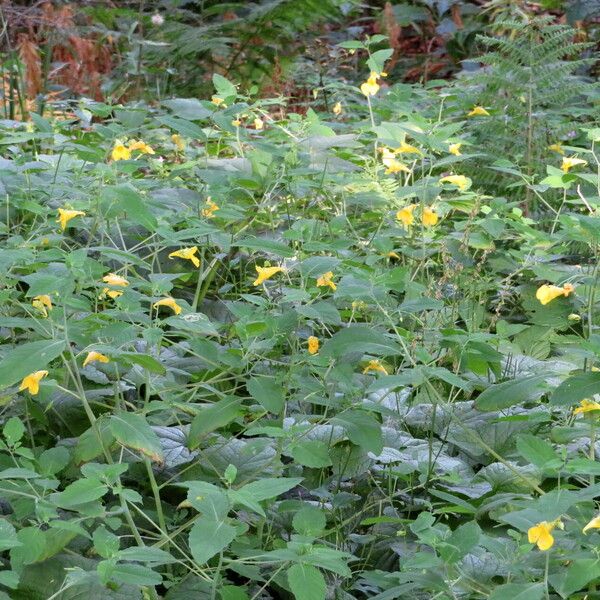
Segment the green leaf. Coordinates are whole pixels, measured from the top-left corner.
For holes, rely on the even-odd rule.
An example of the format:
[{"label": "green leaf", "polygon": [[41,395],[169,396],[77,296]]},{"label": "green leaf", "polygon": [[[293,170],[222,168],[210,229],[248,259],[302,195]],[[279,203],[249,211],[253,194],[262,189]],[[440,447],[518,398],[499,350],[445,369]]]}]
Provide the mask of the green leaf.
[{"label": "green leaf", "polygon": [[315,468],[323,468],[331,465],[332,463],[329,453],[329,448],[327,444],[319,440],[305,440],[293,445],[290,452],[295,462],[308,467]]},{"label": "green leaf", "polygon": [[549,466],[549,463],[553,463],[553,466],[560,466],[562,462],[550,443],[539,437],[529,434],[522,434],[517,437],[517,448],[520,454],[532,464],[542,469]]},{"label": "green leaf", "polygon": [[153,461],[163,463],[163,453],[159,438],[149,425],[144,417],[140,415],[121,411],[115,414],[110,417],[110,429],[116,440],[124,446],[139,451]]},{"label": "green leaf", "polygon": [[512,583],[499,586],[492,592],[488,599],[489,600],[540,600],[543,598],[545,591],[543,583],[535,583],[519,584]]},{"label": "green leaf", "polygon": [[22,437],[25,432],[25,427],[22,422],[18,417],[11,417],[4,426],[3,430],[3,434],[7,442],[10,446],[14,446],[18,442],[20,441]]},{"label": "green leaf", "polygon": [[568,406],[573,405],[586,398],[590,398],[595,394],[600,393],[600,372],[595,372],[594,371],[577,374],[568,378],[559,385],[555,390],[550,399],[550,403],[555,406]]},{"label": "green leaf", "polygon": [[208,560],[228,546],[236,537],[237,529],[224,520],[217,521],[206,517],[200,517],[195,523],[189,533],[189,544],[192,555],[199,565],[205,564]]},{"label": "green leaf", "polygon": [[598,559],[588,558],[586,559],[577,559],[570,563],[567,567],[550,574],[549,579],[553,586],[562,598],[571,598],[573,593],[583,589],[590,582],[600,577],[600,562]]},{"label": "green leaf", "polygon": [[402,348],[393,340],[389,338],[383,333],[378,331],[373,328],[362,325],[352,325],[339,331],[330,338],[323,346],[321,353],[325,356],[330,356],[336,358],[340,358],[352,352],[359,352],[363,354],[372,354],[378,356],[395,356],[403,354]]},{"label": "green leaf", "polygon": [[193,450],[198,446],[202,439],[207,433],[226,426],[232,421],[243,414],[242,400],[235,397],[229,397],[221,400],[209,407],[202,409],[196,417],[192,421],[188,438],[188,447]]},{"label": "green leaf", "polygon": [[118,353],[118,358],[123,359],[125,363],[136,364],[152,373],[163,374],[167,371],[165,368],[157,359],[150,355],[146,354],[124,352],[119,354]]},{"label": "green leaf", "polygon": [[217,93],[216,95],[224,100],[228,98],[237,96],[237,91],[235,86],[228,80],[224,77],[216,73],[212,77],[213,84]]},{"label": "green leaf", "polygon": [[156,219],[149,208],[147,203],[136,189],[127,183],[122,185],[106,187],[103,191],[103,195],[104,203],[109,205],[109,211],[105,216],[108,218],[112,216],[118,217],[123,212],[136,223],[151,231],[155,230],[158,224]]},{"label": "green leaf", "polygon": [[275,414],[279,414],[284,407],[285,401],[282,385],[271,378],[267,377],[255,377],[248,380],[246,384],[248,390],[252,397],[268,411]]},{"label": "green leaf", "polygon": [[108,531],[104,525],[101,525],[94,531],[93,536],[94,548],[99,555],[104,558],[110,558],[117,555],[120,545],[120,541],[118,536]]},{"label": "green leaf", "polygon": [[383,440],[381,428],[381,424],[370,414],[366,412],[357,410],[351,410],[339,414],[330,420],[332,424],[341,425],[346,431],[349,439],[355,444],[359,446],[368,452],[378,455],[383,451]]},{"label": "green leaf", "polygon": [[481,530],[479,526],[474,520],[463,524],[456,528],[440,549],[440,556],[447,564],[453,564],[462,558],[473,548],[478,544],[481,534]]},{"label": "green leaf", "polygon": [[229,585],[225,585],[220,590],[221,600],[250,600],[250,598],[244,589],[240,587]]},{"label": "green leaf", "polygon": [[292,565],[287,572],[287,577],[290,588],[296,600],[325,600],[326,594],[326,583],[324,577],[320,571],[311,565],[301,563]]},{"label": "green leaf", "polygon": [[43,340],[20,345],[15,348],[8,348],[5,346],[0,346],[0,350],[4,350],[8,353],[0,362],[0,389],[10,386],[21,380],[27,375],[33,372],[44,369],[48,364],[62,353],[66,345],[64,340]]},{"label": "green leaf", "polygon": [[533,375],[492,385],[482,392],[475,401],[475,406],[478,410],[487,411],[501,410],[520,403],[538,398],[545,393],[547,387],[545,383],[546,375]]},{"label": "green leaf", "polygon": [[68,485],[63,491],[52,496],[54,503],[61,508],[72,508],[98,499],[105,495],[108,491],[108,487],[99,481],[94,479],[80,479]]},{"label": "green leaf", "polygon": [[16,547],[21,545],[21,542],[18,540],[16,531],[12,524],[6,519],[2,518],[0,521],[0,553],[11,548]]},{"label": "green leaf", "polygon": [[300,478],[274,478],[272,479],[260,479],[243,486],[240,490],[252,496],[255,500],[260,501],[277,497],[295,487],[304,479]]},{"label": "green leaf", "polygon": [[307,505],[299,510],[294,516],[292,522],[294,529],[300,534],[313,537],[317,536],[326,529],[326,517],[323,511],[315,506]]},{"label": "green leaf", "polygon": [[106,560],[99,563],[97,569],[99,575],[101,579],[105,584],[111,581],[118,583],[140,586],[153,586],[162,584],[162,576],[145,566],[129,563],[115,563],[111,560]]}]

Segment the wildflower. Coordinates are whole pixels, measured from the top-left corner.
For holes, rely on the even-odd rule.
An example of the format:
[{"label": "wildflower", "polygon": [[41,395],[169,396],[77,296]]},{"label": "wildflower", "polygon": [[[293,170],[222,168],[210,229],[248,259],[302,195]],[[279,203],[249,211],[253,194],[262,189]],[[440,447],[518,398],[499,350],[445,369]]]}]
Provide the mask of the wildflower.
[{"label": "wildflower", "polygon": [[284,272],[283,268],[279,266],[267,266],[261,267],[257,265],[255,267],[258,275],[256,279],[253,283],[254,286],[259,286],[265,281],[269,279],[279,272]]},{"label": "wildflower", "polygon": [[424,227],[431,227],[437,224],[439,219],[438,215],[435,210],[429,207],[424,207],[422,214],[422,222]]},{"label": "wildflower", "polygon": [[131,152],[122,142],[117,142],[112,150],[111,157],[113,161],[125,160],[129,160],[131,157]]},{"label": "wildflower", "polygon": [[462,145],[462,143],[458,142],[459,143],[455,143],[449,144],[449,150],[450,154],[457,156],[461,156],[460,148]]},{"label": "wildflower", "polygon": [[396,159],[394,153],[390,149],[386,148],[382,148],[382,161],[386,168],[385,174],[394,174],[400,172],[405,172],[410,173],[410,169],[409,169],[402,163]]},{"label": "wildflower", "polygon": [[414,223],[414,217],[413,213],[417,206],[416,204],[411,204],[397,211],[396,216],[397,220],[401,221],[403,225],[407,228]]},{"label": "wildflower", "polygon": [[200,267],[200,260],[196,255],[198,251],[197,245],[189,248],[184,248],[177,251],[172,252],[167,256],[171,259],[177,257],[184,259],[189,260],[193,263],[195,267]]},{"label": "wildflower", "polygon": [[574,157],[563,157],[562,162],[561,168],[564,173],[568,173],[572,167],[579,165],[586,165],[588,161]]},{"label": "wildflower", "polygon": [[574,409],[573,414],[575,415],[600,410],[600,403],[586,399],[580,401],[580,406]]},{"label": "wildflower", "polygon": [[241,126],[241,120],[238,118],[235,119],[231,121],[232,126],[236,127],[236,128]]},{"label": "wildflower", "polygon": [[380,86],[377,82],[380,76],[377,72],[371,72],[369,77],[360,87],[361,92],[367,97],[376,95],[380,88]]},{"label": "wildflower", "polygon": [[341,102],[338,101],[333,107],[332,112],[335,114],[333,115],[339,116],[341,113],[342,115],[343,110]]},{"label": "wildflower", "polygon": [[398,260],[401,258],[396,252],[391,251],[386,254],[386,257],[391,258]]},{"label": "wildflower", "polygon": [[39,370],[32,373],[23,378],[18,391],[28,390],[31,395],[37,395],[39,391],[39,384],[42,379],[48,375],[48,370]]},{"label": "wildflower", "polygon": [[206,218],[213,218],[216,211],[220,210],[219,206],[213,201],[210,196],[206,198],[205,207],[201,211],[202,216]]},{"label": "wildflower", "polygon": [[337,285],[332,281],[333,275],[334,275],[332,271],[330,271],[323,274],[317,278],[316,285],[319,287],[330,287],[333,292],[337,289]]},{"label": "wildflower", "polygon": [[260,130],[264,129],[264,122],[260,117],[259,119],[258,117],[254,119],[254,127],[257,131]]},{"label": "wildflower", "polygon": [[175,315],[179,315],[182,310],[181,306],[171,297],[167,297],[160,300],[154,303],[153,307],[158,309],[161,306],[165,306],[172,309]]},{"label": "wildflower", "polygon": [[149,154],[153,155],[155,153],[151,146],[147,144],[142,140],[133,140],[129,143],[128,148],[131,151],[139,150],[143,154]]},{"label": "wildflower", "polygon": [[157,26],[161,26],[164,22],[164,17],[158,13],[156,13],[152,15],[151,20],[152,24]]},{"label": "wildflower", "polygon": [[574,287],[570,284],[565,284],[561,287],[553,285],[543,284],[536,292],[536,297],[543,306],[560,296],[567,296],[574,291]]},{"label": "wildflower", "polygon": [[173,134],[171,137],[172,142],[174,143],[177,148],[178,151],[183,151],[185,148],[185,142],[180,134]]},{"label": "wildflower", "polygon": [[319,344],[320,346],[319,339],[315,336],[310,336],[308,339],[308,350],[309,354],[313,355],[317,353],[319,349]]},{"label": "wildflower", "polygon": [[221,106],[222,105],[225,109],[226,107],[226,106],[223,99],[215,95],[213,95],[211,101],[213,104],[217,106]]},{"label": "wildflower", "polygon": [[[130,284],[126,279],[113,273],[109,273],[109,274],[103,277],[103,282],[109,285],[119,287],[126,287]],[[112,290],[106,286],[102,291],[102,295],[108,295],[110,298],[115,299],[121,296],[124,292],[117,290]]]},{"label": "wildflower", "polygon": [[460,191],[465,191],[470,187],[471,183],[470,179],[462,175],[451,175],[443,177],[438,181],[441,183],[449,183],[456,186]]},{"label": "wildflower", "polygon": [[529,543],[535,543],[540,550],[545,551],[551,548],[554,543],[554,539],[551,533],[555,527],[562,527],[562,524],[560,520],[549,522],[543,521],[528,529],[528,539]]},{"label": "wildflower", "polygon": [[383,373],[383,374],[387,375],[388,373],[384,366],[380,362],[379,360],[370,360],[363,370],[363,374],[367,374],[372,371],[379,372]]},{"label": "wildflower", "polygon": [[550,150],[558,153],[562,155],[566,154],[565,153],[561,142],[557,142],[548,146],[548,150]]},{"label": "wildflower", "polygon": [[476,106],[468,113],[467,117],[479,116],[490,116],[490,114],[484,107],[480,106]]},{"label": "wildflower", "polygon": [[106,363],[110,362],[109,357],[99,352],[95,351],[90,351],[87,355],[83,363],[83,367],[84,367],[93,362],[97,362]]},{"label": "wildflower", "polygon": [[32,306],[37,309],[42,313],[44,317],[48,317],[48,312],[53,308],[51,299],[49,295],[38,295],[32,298]]},{"label": "wildflower", "polygon": [[407,154],[414,154],[423,155],[422,151],[416,147],[409,144],[403,141],[399,147],[395,149],[394,154],[400,154],[404,153]]},{"label": "wildflower", "polygon": [[588,522],[582,531],[585,535],[589,529],[600,529],[600,516],[596,516]]},{"label": "wildflower", "polygon": [[58,217],[57,222],[60,223],[61,229],[63,231],[65,230],[69,221],[78,216],[85,216],[85,212],[76,210],[65,209],[59,208],[58,211]]}]

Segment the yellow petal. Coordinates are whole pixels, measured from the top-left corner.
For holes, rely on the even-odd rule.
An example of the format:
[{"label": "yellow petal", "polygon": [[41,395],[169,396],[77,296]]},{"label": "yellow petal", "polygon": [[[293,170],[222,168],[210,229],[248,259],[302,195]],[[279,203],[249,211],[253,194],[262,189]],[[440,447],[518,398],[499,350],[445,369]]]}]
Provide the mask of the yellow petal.
[{"label": "yellow petal", "polygon": [[182,151],[185,149],[185,142],[181,135],[177,134],[173,134],[171,137],[172,142],[176,145],[177,149],[177,150]]},{"label": "yellow petal", "polygon": [[184,259],[189,260],[193,263],[195,267],[200,267],[200,260],[196,255],[198,252],[198,248],[196,246],[182,249],[172,252],[167,256],[171,259],[177,257]]},{"label": "yellow petal", "polygon": [[385,368],[380,362],[379,360],[370,360],[369,362],[363,370],[363,374],[367,374],[372,371],[380,372],[386,375],[388,374]]},{"label": "yellow petal", "polygon": [[462,192],[468,189],[472,183],[470,179],[462,175],[451,175],[443,177],[438,181],[441,183],[447,183],[457,186]]},{"label": "yellow petal", "polygon": [[396,216],[397,220],[401,221],[404,226],[408,228],[410,226],[414,223],[414,217],[413,213],[417,206],[416,204],[411,204],[397,211]]},{"label": "yellow petal", "polygon": [[158,309],[160,306],[165,306],[171,309],[176,314],[174,315],[179,315],[182,311],[182,309],[178,303],[171,297],[167,297],[158,301],[153,304],[153,307]]},{"label": "yellow petal", "polygon": [[318,338],[314,336],[310,336],[308,339],[308,350],[309,354],[313,355],[317,353],[319,349],[319,342]]},{"label": "yellow petal", "polygon": [[586,399],[580,400],[580,406],[573,410],[574,415],[586,413],[600,410],[600,403]]},{"label": "yellow petal", "polygon": [[46,318],[48,315],[48,311],[53,308],[51,299],[49,295],[39,295],[32,298],[32,306],[39,310]]},{"label": "yellow petal", "polygon": [[58,208],[58,217],[57,222],[61,224],[61,229],[63,232],[66,228],[69,221],[78,216],[85,216],[85,212],[76,210]]},{"label": "yellow petal", "polygon": [[337,102],[334,106],[332,110],[335,115],[340,115],[343,111],[341,102]]},{"label": "yellow petal", "polygon": [[334,275],[332,271],[329,271],[317,278],[316,285],[319,287],[330,287],[334,292],[337,288],[337,285],[332,280]]},{"label": "yellow petal", "polygon": [[568,173],[572,167],[579,165],[586,165],[588,161],[574,157],[563,157],[562,162],[561,168],[564,173]]},{"label": "yellow petal", "polygon": [[596,516],[588,522],[582,531],[584,534],[590,529],[600,529],[600,516]]},{"label": "yellow petal", "polygon": [[255,118],[254,121],[254,126],[256,130],[262,130],[264,127],[264,122],[263,120],[259,118]]},{"label": "yellow petal", "polygon": [[462,143],[454,143],[449,145],[449,152],[454,155],[456,156],[460,156],[461,155],[460,148],[462,145]]},{"label": "yellow petal", "polygon": [[257,265],[255,267],[258,275],[256,279],[253,283],[254,286],[258,286],[272,277],[276,274],[285,270],[281,267],[277,266],[271,266],[261,267]]},{"label": "yellow petal", "polygon": [[103,277],[103,282],[109,285],[124,287],[127,287],[129,284],[128,280],[123,277],[117,275],[113,273],[109,273],[109,274]]},{"label": "yellow petal", "polygon": [[94,351],[90,351],[87,355],[83,363],[84,367],[92,362],[96,362],[107,363],[110,361],[109,357],[101,353]]},{"label": "yellow petal", "polygon": [[129,160],[131,157],[131,152],[123,143],[117,142],[114,147],[111,154],[111,157],[113,161],[125,160]]},{"label": "yellow petal", "polygon": [[429,207],[424,207],[422,215],[422,222],[425,227],[430,227],[435,226],[438,222],[439,218],[437,214],[433,209]]},{"label": "yellow petal", "polygon": [[39,391],[39,384],[41,380],[48,375],[48,370],[39,370],[28,375],[24,377],[19,388],[19,391],[28,390],[31,395],[36,395]]},{"label": "yellow petal", "polygon": [[470,117],[475,116],[489,116],[490,113],[483,107],[481,106],[476,106],[466,115]]}]

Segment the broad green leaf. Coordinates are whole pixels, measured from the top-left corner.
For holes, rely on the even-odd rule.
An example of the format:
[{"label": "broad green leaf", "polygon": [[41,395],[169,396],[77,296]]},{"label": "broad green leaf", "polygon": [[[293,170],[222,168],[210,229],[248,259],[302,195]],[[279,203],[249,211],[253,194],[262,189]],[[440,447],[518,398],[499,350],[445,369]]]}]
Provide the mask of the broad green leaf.
[{"label": "broad green leaf", "polygon": [[217,95],[223,99],[225,99],[237,95],[237,91],[235,86],[226,78],[214,72],[212,79]]},{"label": "broad green leaf", "polygon": [[108,487],[99,481],[94,479],[80,479],[68,485],[62,492],[53,495],[52,499],[55,504],[62,508],[72,508],[98,499],[105,495],[108,491]]},{"label": "broad green leaf", "polygon": [[481,530],[479,526],[475,521],[471,521],[458,526],[444,543],[440,550],[440,556],[447,564],[453,564],[462,558],[474,547],[478,544],[481,534]]},{"label": "broad green leaf", "polygon": [[236,537],[237,529],[224,520],[216,521],[202,515],[194,524],[189,533],[189,544],[192,555],[199,565],[205,564],[208,560],[228,546]]},{"label": "broad green leaf", "polygon": [[248,380],[246,384],[248,390],[252,397],[268,411],[275,414],[279,414],[283,408],[285,401],[282,384],[271,378],[265,377],[255,377]]},{"label": "broad green leaf", "polygon": [[130,563],[115,563],[111,560],[103,560],[98,565],[97,570],[101,580],[105,583],[113,582],[138,586],[152,586],[159,585],[162,581],[162,576],[146,566]]},{"label": "broad green leaf", "polygon": [[487,600],[540,600],[543,598],[545,591],[543,583],[529,583],[525,584],[512,583],[508,584],[505,584],[495,588]]},{"label": "broad green leaf", "polygon": [[586,398],[590,398],[595,394],[600,393],[600,372],[591,371],[572,376],[563,381],[554,391],[550,399],[551,404],[557,406],[571,406]]},{"label": "broad green leaf", "polygon": [[188,438],[188,447],[192,449],[196,448],[204,436],[208,433],[217,429],[224,427],[244,413],[241,399],[234,397],[229,397],[223,399],[208,407],[201,410],[196,417],[192,421]]},{"label": "broad green leaf", "polygon": [[119,358],[124,360],[124,362],[138,365],[152,373],[163,374],[167,371],[165,368],[157,359],[150,355],[137,353],[123,352],[118,355]]},{"label": "broad green leaf", "polygon": [[134,187],[128,184],[106,187],[103,191],[103,199],[106,206],[107,204],[107,217],[113,216],[118,217],[124,212],[128,218],[152,232],[157,226],[157,220],[149,208],[147,202]]},{"label": "broad green leaf", "polygon": [[66,345],[64,340],[43,340],[19,345],[15,348],[0,347],[0,350],[6,351],[5,356],[0,362],[0,389],[10,386],[21,380],[27,375],[36,371],[45,369],[48,364],[62,353]]},{"label": "broad green leaf", "polygon": [[21,546],[21,543],[17,537],[16,531],[14,527],[5,517],[0,520],[0,552],[4,551],[17,546]]},{"label": "broad green leaf", "polygon": [[290,452],[295,462],[308,467],[315,468],[323,468],[331,465],[332,463],[329,453],[329,448],[327,444],[319,440],[304,440],[292,446]]},{"label": "broad green leaf", "polygon": [[323,344],[321,354],[336,358],[340,358],[352,352],[359,352],[365,354],[372,354],[378,356],[397,356],[403,353],[401,347],[384,333],[373,328],[361,325],[352,325],[339,331]]},{"label": "broad green leaf", "polygon": [[528,461],[541,469],[552,466],[560,466],[561,460],[550,443],[539,437],[529,434],[522,434],[517,437],[517,448],[520,454]]},{"label": "broad green leaf", "polygon": [[315,506],[307,505],[299,510],[294,516],[292,523],[295,530],[302,535],[313,536],[318,536],[326,527],[326,517],[323,511]]},{"label": "broad green leaf", "polygon": [[530,375],[522,378],[504,382],[497,384],[493,384],[481,393],[475,401],[475,407],[480,410],[487,411],[501,410],[508,407],[538,398],[544,394],[547,388],[545,383],[546,375]]},{"label": "broad green leaf", "polygon": [[592,558],[576,559],[564,568],[550,574],[549,578],[553,586],[562,598],[571,598],[574,593],[584,588],[587,584],[596,579],[600,578],[600,560]]},{"label": "broad green leaf", "polygon": [[335,417],[331,419],[332,424],[340,425],[346,430],[348,437],[352,442],[365,450],[379,456],[383,448],[383,441],[381,425],[374,416],[366,412],[357,410],[350,410],[339,414]]},{"label": "broad green leaf", "polygon": [[163,453],[159,438],[149,425],[143,416],[133,413],[121,412],[115,414],[110,417],[110,429],[115,439],[124,446],[139,451],[152,460],[159,463],[163,462]]},{"label": "broad green leaf", "polygon": [[20,441],[25,432],[25,427],[22,422],[18,417],[11,417],[6,423],[3,428],[3,433],[4,437],[9,445],[13,446]]},{"label": "broad green leaf", "polygon": [[325,600],[326,594],[326,585],[324,577],[318,569],[309,564],[299,563],[291,566],[287,572],[287,577],[290,588],[296,600]]},{"label": "broad green leaf", "polygon": [[243,492],[258,501],[274,498],[288,491],[299,484],[303,478],[274,478],[272,479],[261,479],[243,486],[239,491]]}]

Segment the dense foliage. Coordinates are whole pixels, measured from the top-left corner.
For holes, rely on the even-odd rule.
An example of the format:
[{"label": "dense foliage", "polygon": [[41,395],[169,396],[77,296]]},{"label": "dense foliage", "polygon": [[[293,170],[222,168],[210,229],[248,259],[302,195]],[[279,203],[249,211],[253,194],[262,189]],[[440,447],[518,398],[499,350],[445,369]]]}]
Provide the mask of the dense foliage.
[{"label": "dense foliage", "polygon": [[[596,423],[600,414],[600,168],[597,88],[588,76],[592,56],[573,30],[544,17],[526,21],[506,19],[477,42],[488,49],[482,70],[462,73],[454,82],[395,83],[384,73],[396,55],[385,34],[342,41],[334,59],[358,65],[355,83],[328,68],[306,112],[290,111],[285,98],[258,96],[257,76],[211,78],[212,98],[179,97],[119,104],[82,98],[54,113],[29,111],[29,120],[0,120],[0,433],[0,599],[218,600],[485,599],[594,598],[600,578],[599,452]],[[323,2],[317,20],[338,4]]]}]

